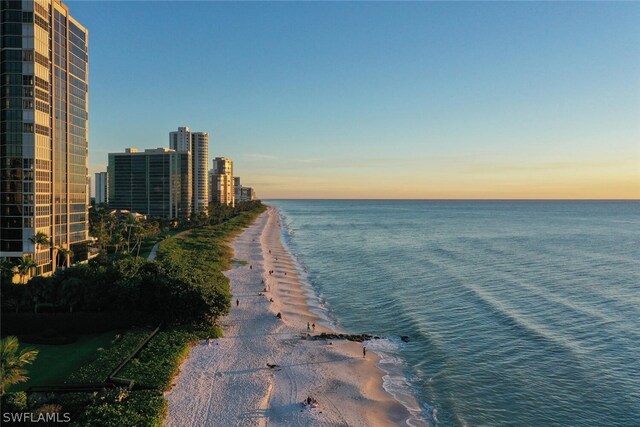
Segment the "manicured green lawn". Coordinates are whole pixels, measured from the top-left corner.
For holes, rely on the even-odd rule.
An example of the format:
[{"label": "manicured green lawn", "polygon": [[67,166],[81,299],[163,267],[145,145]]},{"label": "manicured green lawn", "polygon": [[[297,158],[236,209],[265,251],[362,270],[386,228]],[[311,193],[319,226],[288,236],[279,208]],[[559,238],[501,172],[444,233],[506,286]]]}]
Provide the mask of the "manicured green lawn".
[{"label": "manicured green lawn", "polygon": [[64,345],[45,345],[25,344],[20,347],[27,347],[39,350],[38,356],[33,364],[27,366],[28,371],[29,381],[11,387],[11,391],[21,391],[26,389],[31,386],[37,386],[58,384],[64,382],[70,374],[76,370],[95,355],[99,348],[104,348],[109,347],[117,332],[108,332],[102,334],[81,336],[76,342]]}]

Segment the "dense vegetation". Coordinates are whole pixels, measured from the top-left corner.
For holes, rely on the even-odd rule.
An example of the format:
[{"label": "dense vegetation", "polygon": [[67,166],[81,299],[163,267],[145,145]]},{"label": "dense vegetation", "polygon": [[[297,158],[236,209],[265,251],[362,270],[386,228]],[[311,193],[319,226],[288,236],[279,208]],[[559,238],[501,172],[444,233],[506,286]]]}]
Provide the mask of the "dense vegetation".
[{"label": "dense vegetation", "polygon": [[[226,242],[254,220],[266,208],[259,202],[246,202],[234,208],[220,206],[211,210],[210,216],[191,221],[193,228],[183,235],[162,240],[156,261],[150,262],[136,256],[131,244],[124,243],[109,256],[107,244],[102,255],[83,265],[60,270],[50,278],[34,278],[24,285],[2,284],[3,322],[5,313],[40,316],[37,312],[52,312],[59,317],[68,316],[70,329],[75,315],[138,312],[140,328],[126,330],[106,348],[98,352],[84,365],[71,374],[67,381],[73,383],[103,383],[115,367],[131,354],[152,327],[160,323],[165,325],[134,358],[118,373],[117,377],[134,381],[134,390],[119,388],[102,393],[60,395],[52,401],[29,402],[29,409],[54,404],[73,414],[72,425],[133,426],[160,425],[166,411],[166,402],[162,396],[192,343],[203,338],[220,336],[214,321],[229,310],[231,297],[228,279],[221,272],[230,266],[231,251]],[[20,394],[5,397],[3,409],[18,410],[24,402]],[[62,327],[57,333],[69,332]],[[137,249],[145,245],[137,241]]]},{"label": "dense vegetation", "polygon": [[109,257],[104,253],[85,264],[57,270],[52,277],[34,277],[26,285],[18,286],[6,281],[2,281],[1,300],[3,313],[68,312],[112,312],[141,313],[151,322],[209,324],[228,310],[230,299],[228,280],[221,272],[229,266],[230,250],[223,241],[251,222],[264,208],[259,202],[244,202],[241,206],[220,208],[212,222],[232,217],[219,225],[206,225],[190,230],[186,236],[164,240],[159,248],[157,261],[149,262],[142,258],[129,255],[126,251],[116,253]]}]

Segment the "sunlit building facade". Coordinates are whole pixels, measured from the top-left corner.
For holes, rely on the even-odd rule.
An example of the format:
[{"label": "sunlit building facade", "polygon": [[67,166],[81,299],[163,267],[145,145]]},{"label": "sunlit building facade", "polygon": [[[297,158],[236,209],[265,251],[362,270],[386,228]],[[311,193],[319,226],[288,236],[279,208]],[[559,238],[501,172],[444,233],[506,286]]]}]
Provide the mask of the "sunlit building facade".
[{"label": "sunlit building facade", "polygon": [[213,169],[209,172],[210,184],[209,186],[210,190],[210,201],[217,203],[235,206],[234,176],[233,175],[233,162],[231,159],[224,157],[216,157],[213,161]]},{"label": "sunlit building facade", "polygon": [[192,160],[192,209],[194,214],[202,211],[206,211],[208,207],[209,195],[209,181],[207,175],[209,135],[207,132],[191,132],[188,127],[179,127],[177,131],[172,131],[169,136],[170,144],[170,148],[180,152],[191,152]]},{"label": "sunlit building facade", "polygon": [[[34,273],[48,275],[56,269],[55,254],[58,247],[71,250],[73,262],[87,260],[88,226],[88,31],[69,14],[68,6],[57,0],[38,0],[33,1],[1,1],[2,39],[1,50],[1,91],[0,108],[2,116],[0,162],[1,185],[0,210],[0,257],[14,259],[29,254],[37,263]],[[36,245],[29,240],[40,231],[49,237],[51,245]]]}]

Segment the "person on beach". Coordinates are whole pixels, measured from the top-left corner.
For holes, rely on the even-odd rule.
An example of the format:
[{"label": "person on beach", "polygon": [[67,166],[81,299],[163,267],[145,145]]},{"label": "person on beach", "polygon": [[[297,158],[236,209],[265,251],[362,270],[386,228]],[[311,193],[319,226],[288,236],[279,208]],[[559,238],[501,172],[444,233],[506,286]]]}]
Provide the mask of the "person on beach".
[{"label": "person on beach", "polygon": [[310,324],[311,323],[307,322],[307,331],[310,331]]},{"label": "person on beach", "polygon": [[282,319],[282,315],[281,312],[278,312],[276,316],[278,319]]},{"label": "person on beach", "polygon": [[237,298],[236,303],[237,308],[239,305],[239,301]]},{"label": "person on beach", "polygon": [[250,265],[250,271],[252,269],[252,265]]},{"label": "person on beach", "polygon": [[312,325],[313,332],[314,331],[315,333],[315,328],[316,326],[314,322]]},{"label": "person on beach", "polygon": [[366,356],[366,348],[367,347],[363,346],[363,358],[367,357]]}]

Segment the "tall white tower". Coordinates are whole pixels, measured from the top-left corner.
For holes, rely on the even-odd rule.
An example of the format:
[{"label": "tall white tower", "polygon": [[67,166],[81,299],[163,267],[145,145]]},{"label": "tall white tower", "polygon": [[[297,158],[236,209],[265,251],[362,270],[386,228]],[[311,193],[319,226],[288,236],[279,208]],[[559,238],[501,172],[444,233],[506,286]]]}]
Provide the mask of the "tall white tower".
[{"label": "tall white tower", "polygon": [[207,210],[209,197],[209,186],[207,170],[208,162],[208,146],[209,136],[207,132],[191,132],[188,127],[179,127],[177,131],[172,131],[169,136],[170,142],[170,148],[180,152],[191,152],[192,164],[192,203],[191,203],[193,214]]}]

